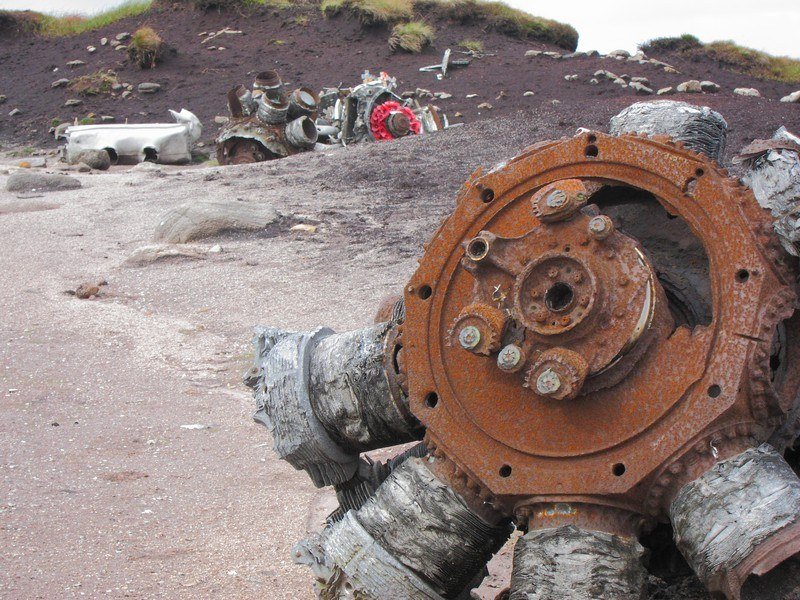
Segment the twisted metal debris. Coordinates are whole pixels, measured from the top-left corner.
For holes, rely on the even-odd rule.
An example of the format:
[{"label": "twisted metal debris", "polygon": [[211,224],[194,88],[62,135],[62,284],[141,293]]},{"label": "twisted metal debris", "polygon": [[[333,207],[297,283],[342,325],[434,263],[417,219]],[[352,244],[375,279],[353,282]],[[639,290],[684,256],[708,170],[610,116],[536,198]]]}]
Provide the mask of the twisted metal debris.
[{"label": "twisted metal debris", "polygon": [[[258,418],[270,428],[277,452],[297,468],[306,470],[317,486],[333,485],[342,504],[323,532],[297,545],[294,559],[311,567],[320,598],[465,598],[482,577],[487,559],[508,539],[512,524],[526,534],[517,541],[509,597],[513,600],[555,598],[644,598],[646,575],[639,535],[659,521],[672,521],[677,545],[708,590],[735,600],[750,574],[764,574],[800,550],[800,481],[781,455],[797,436],[800,371],[795,267],[774,230],[775,218],[761,207],[752,193],[697,148],[716,156],[724,145],[724,120],[716,113],[677,106],[678,119],[660,103],[652,130],[686,139],[631,133],[622,113],[615,123],[619,136],[583,130],[571,139],[538,143],[496,170],[475,172],[459,192],[455,210],[432,237],[400,301],[384,303],[375,326],[343,334],[258,329],[256,364],[245,381],[256,390]],[[425,439],[390,465],[377,465],[359,457],[365,450]],[[696,120],[687,132],[684,116]]]}]

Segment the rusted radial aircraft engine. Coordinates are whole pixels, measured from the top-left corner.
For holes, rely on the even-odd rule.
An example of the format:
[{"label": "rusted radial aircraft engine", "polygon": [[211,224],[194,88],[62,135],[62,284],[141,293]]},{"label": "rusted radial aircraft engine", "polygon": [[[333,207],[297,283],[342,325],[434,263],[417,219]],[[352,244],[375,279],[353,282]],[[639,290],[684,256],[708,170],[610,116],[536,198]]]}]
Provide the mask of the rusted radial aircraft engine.
[{"label": "rusted radial aircraft engine", "polygon": [[[507,539],[509,520],[525,533],[516,543],[510,600],[570,598],[643,599],[646,578],[639,532],[659,521],[672,521],[676,543],[701,580],[714,592],[735,599],[749,574],[763,574],[800,550],[800,481],[780,454],[796,434],[796,401],[799,383],[795,281],[766,214],[751,193],[712,161],[667,138],[582,132],[572,139],[537,144],[499,169],[475,173],[460,191],[455,210],[434,235],[390,320],[369,329],[345,334],[261,331],[257,366],[250,375],[264,420],[271,427],[279,454],[297,467],[308,470],[317,485],[334,485],[342,506],[323,533],[298,545],[295,557],[313,568],[322,598],[461,598],[481,576],[486,559]],[[424,444],[383,466],[359,458],[360,451],[418,438],[424,428]]]}]

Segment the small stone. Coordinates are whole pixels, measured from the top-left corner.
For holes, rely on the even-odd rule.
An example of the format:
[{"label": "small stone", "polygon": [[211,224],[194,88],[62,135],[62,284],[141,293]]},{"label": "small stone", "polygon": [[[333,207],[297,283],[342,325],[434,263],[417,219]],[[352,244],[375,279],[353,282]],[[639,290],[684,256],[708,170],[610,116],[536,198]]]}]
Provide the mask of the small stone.
[{"label": "small stone", "polygon": [[61,139],[67,129],[72,125],[69,123],[62,123],[54,128],[53,134],[56,140]]},{"label": "small stone", "polygon": [[11,117],[12,117],[16,116],[22,113],[22,112],[19,108],[15,108],[7,114]]},{"label": "small stone", "polygon": [[122,32],[118,34],[115,37],[116,40],[121,42],[131,37],[131,34],[128,32]]},{"label": "small stone", "polygon": [[83,283],[78,286],[75,291],[75,296],[80,299],[88,299],[99,294],[99,287],[93,284]]},{"label": "small stone", "polygon": [[507,93],[504,91],[506,90],[501,90],[497,96],[496,96],[495,100],[499,100],[507,96]]},{"label": "small stone", "polygon": [[637,94],[642,95],[651,95],[655,92],[650,88],[641,83],[635,82],[631,82],[629,85],[630,88],[635,90]]},{"label": "small stone", "polygon": [[32,157],[18,163],[18,166],[22,168],[45,168],[47,165],[46,159],[42,157]]},{"label": "small stone", "polygon": [[453,96],[452,94],[444,92],[438,92],[434,94],[435,97],[441,100],[446,100],[452,98]]},{"label": "small stone", "polygon": [[572,82],[573,81],[577,81],[578,77],[578,75],[576,74],[569,74],[564,76],[564,80]]},{"label": "small stone", "polygon": [[218,51],[222,51],[226,50],[226,47],[223,47],[221,46],[217,48]]},{"label": "small stone", "polygon": [[463,114],[459,112],[455,112],[454,115],[455,118],[459,118],[463,117]]},{"label": "small stone", "polygon": [[94,46],[90,46],[92,45],[86,47],[87,50],[90,54],[96,52],[97,48]]},{"label": "small stone", "polygon": [[711,93],[715,93],[719,91],[720,86],[712,81],[705,80],[701,82],[701,87],[703,92]]},{"label": "small stone", "polygon": [[81,173],[86,173],[91,172],[92,168],[88,165],[84,163],[80,163],[76,166],[76,170]]},{"label": "small stone", "polygon": [[696,80],[689,80],[678,85],[676,90],[680,93],[702,93],[702,87],[700,81]]},{"label": "small stone", "polygon": [[561,101],[557,99],[553,99],[552,101],[551,99],[551,104],[554,106],[561,104]]},{"label": "small stone", "polygon": [[628,51],[620,49],[621,50],[615,50],[611,52],[608,53],[608,56],[615,58],[619,58],[626,59],[630,57],[632,55]]},{"label": "small stone", "polygon": [[525,52],[525,57],[536,57],[540,56],[544,53],[543,52],[538,50],[529,50]]},{"label": "small stone", "polygon": [[64,105],[66,107],[72,107],[81,105],[84,102],[80,99],[71,98],[73,99],[67,99]]},{"label": "small stone", "polygon": [[111,87],[112,91],[120,91],[124,89],[126,87],[121,83],[113,83]]},{"label": "small stone", "polygon": [[634,77],[630,78],[630,83],[639,83],[646,86],[650,86],[650,81],[648,78],[644,77]]},{"label": "small stone", "polygon": [[760,93],[757,89],[753,88],[735,88],[733,93],[737,95],[753,97],[761,97]]},{"label": "small stone", "polygon": [[66,66],[70,68],[74,68],[85,65],[86,64],[84,61],[80,60],[74,60],[66,63]]},{"label": "small stone", "polygon": [[618,78],[613,81],[613,83],[618,85],[624,88],[628,87],[628,83],[623,79],[622,78]]},{"label": "small stone", "polygon": [[629,75],[627,74],[621,74],[619,77],[619,79],[621,79],[627,83],[629,83],[631,79]]},{"label": "small stone", "polygon": [[69,84],[70,80],[66,78],[61,78],[51,83],[51,88],[56,88],[63,87]]},{"label": "small stone", "polygon": [[523,94],[524,97],[531,97],[535,95],[536,94],[532,91],[528,90],[529,91],[525,91]]},{"label": "small stone", "polygon": [[111,40],[109,43],[109,45],[113,48],[118,46],[122,43],[116,40]]},{"label": "small stone", "polygon": [[472,94],[468,94],[464,97],[467,99],[470,99],[475,98],[479,95],[473,93]]},{"label": "small stone", "polygon": [[415,97],[415,92],[412,90],[406,90],[401,93],[401,98],[406,99],[411,99]]},{"label": "small stone", "polygon": [[680,71],[671,66],[668,65],[663,67],[664,71],[670,74],[680,74]]},{"label": "small stone", "polygon": [[588,83],[591,85],[597,85],[599,84],[599,80],[595,78],[591,78]]},{"label": "small stone", "polygon": [[309,224],[296,224],[290,228],[290,231],[294,232],[315,233],[317,230],[317,226]]},{"label": "small stone", "polygon": [[103,37],[102,39],[101,37],[100,44],[102,46],[106,46],[109,42],[108,38],[107,37]]},{"label": "small stone", "polygon": [[434,96],[433,95],[431,91],[423,88],[416,88],[415,93],[416,97],[421,98],[431,98]]},{"label": "small stone", "polygon": [[562,58],[562,54],[555,52],[544,52],[543,55],[557,60]]},{"label": "small stone", "polygon": [[101,122],[106,123],[111,123],[115,122],[115,117],[110,115],[102,115],[100,118]]},{"label": "small stone", "polygon": [[229,122],[230,118],[226,116],[215,116],[214,119],[215,124],[223,125]]},{"label": "small stone", "polygon": [[786,96],[782,97],[780,101],[786,103],[800,103],[800,89]]},{"label": "small stone", "polygon": [[140,94],[149,94],[158,92],[161,88],[160,84],[147,82],[145,82],[138,85],[137,89]]},{"label": "small stone", "polygon": [[480,110],[489,110],[493,109],[493,107],[490,103],[486,102],[481,103],[476,107]]},{"label": "small stone", "polygon": [[85,150],[79,153],[74,156],[70,156],[70,163],[75,164],[81,163],[90,167],[90,169],[103,170],[109,169],[111,165],[110,156],[106,150]]},{"label": "small stone", "polygon": [[657,95],[661,96],[666,95],[672,95],[676,93],[676,90],[672,87],[666,87],[662,88],[657,91]]},{"label": "small stone", "polygon": [[641,51],[639,51],[629,57],[630,60],[638,62],[639,61],[647,61],[647,56]]},{"label": "small stone", "polygon": [[600,55],[599,51],[595,50],[591,50],[586,52],[586,56],[591,57],[599,57]]},{"label": "small stone", "polygon": [[125,99],[131,96],[132,92],[130,90],[126,90],[121,94],[121,98]]},{"label": "small stone", "polygon": [[123,50],[121,51],[127,50],[127,46],[125,45],[119,44],[121,45],[116,46],[115,50]]},{"label": "small stone", "polygon": [[220,253],[222,252],[222,248],[220,244],[216,244],[210,248],[208,252],[211,253]]}]

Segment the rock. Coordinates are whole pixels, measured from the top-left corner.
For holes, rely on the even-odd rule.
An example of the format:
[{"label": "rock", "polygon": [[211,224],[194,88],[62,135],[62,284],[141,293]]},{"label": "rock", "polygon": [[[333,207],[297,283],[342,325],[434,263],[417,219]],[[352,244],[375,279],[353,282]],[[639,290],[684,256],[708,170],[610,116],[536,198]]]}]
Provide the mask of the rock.
[{"label": "rock", "polygon": [[668,65],[663,67],[664,71],[670,74],[680,74],[680,71],[671,66]]},{"label": "rock", "polygon": [[463,114],[459,112],[454,113],[454,115],[455,118],[459,118],[463,117]]},{"label": "rock", "polygon": [[129,90],[124,90],[126,91],[122,92],[121,97],[123,99],[125,99],[131,96],[132,94],[133,93]]},{"label": "rock", "polygon": [[116,120],[114,116],[108,115],[101,115],[100,119],[102,123],[112,123]]},{"label": "rock", "polygon": [[290,231],[294,232],[315,233],[317,230],[317,226],[310,224],[296,224],[290,228]]},{"label": "rock", "polygon": [[422,88],[416,88],[415,93],[416,97],[419,98],[432,98],[433,96],[432,92],[429,90]]},{"label": "rock", "polygon": [[9,115],[7,116],[13,117],[18,115],[22,113],[22,112],[19,108],[15,108],[7,114]]},{"label": "rock", "polygon": [[150,173],[156,175],[163,175],[163,170],[160,166],[155,163],[148,161],[144,161],[136,165],[129,170],[131,172],[139,172]]},{"label": "rock", "polygon": [[757,97],[761,96],[760,92],[754,88],[735,88],[733,91],[734,94],[744,96]]},{"label": "rock", "polygon": [[88,165],[84,163],[80,163],[76,165],[76,170],[81,173],[87,173],[92,171],[92,168]]},{"label": "rock", "polygon": [[66,78],[61,78],[51,83],[51,88],[56,88],[63,87],[69,84],[70,80]]},{"label": "rock", "polygon": [[600,55],[599,51],[595,50],[591,50],[586,52],[586,56],[591,57],[599,57]]},{"label": "rock", "polygon": [[123,51],[127,50],[127,46],[122,44],[119,45],[115,47],[116,52],[117,51]]},{"label": "rock", "polygon": [[123,265],[127,267],[143,267],[158,262],[174,260],[197,260],[206,258],[206,255],[197,249],[188,247],[179,247],[163,244],[145,246],[138,248],[124,261]]},{"label": "rock", "polygon": [[90,54],[96,52],[97,48],[94,46],[90,46],[92,45],[86,47],[87,50]]},{"label": "rock", "polygon": [[476,107],[480,110],[489,110],[493,109],[493,107],[490,103],[486,102],[481,103]]},{"label": "rock", "polygon": [[473,94],[468,94],[464,97],[467,99],[472,99],[477,97],[479,95],[477,94],[471,93]]},{"label": "rock", "polygon": [[78,286],[75,291],[75,296],[80,299],[88,299],[99,294],[99,287],[93,284],[83,283]]},{"label": "rock", "polygon": [[124,41],[130,38],[131,36],[132,35],[128,32],[121,32],[115,36],[115,39],[120,42]]},{"label": "rock", "polygon": [[401,98],[406,99],[411,99],[415,97],[415,92],[412,90],[406,90],[401,93]]},{"label": "rock", "polygon": [[786,96],[782,97],[780,101],[786,103],[800,103],[800,90],[792,93]]},{"label": "rock", "polygon": [[105,46],[107,45],[109,41],[107,37],[103,37],[102,39],[101,37],[100,44],[101,46]]},{"label": "rock", "polygon": [[119,83],[113,83],[111,87],[112,91],[120,91],[124,89],[125,87],[123,84]]},{"label": "rock", "polygon": [[576,74],[568,74],[570,75],[565,75],[564,78],[567,81],[577,81],[578,77],[578,75]]},{"label": "rock", "polygon": [[220,253],[222,252],[222,248],[220,244],[215,244],[207,251],[210,253]]},{"label": "rock", "polygon": [[229,201],[197,201],[181,205],[168,211],[162,218],[153,235],[153,242],[184,243],[214,236],[229,232],[253,232],[262,231],[280,219],[280,214],[269,204],[231,200]]},{"label": "rock", "polygon": [[32,157],[18,163],[19,168],[45,168],[47,165],[46,158],[42,157]]},{"label": "rock", "polygon": [[83,102],[83,101],[79,99],[72,98],[67,100],[66,101],[64,105],[66,107],[71,107],[78,106],[84,103]]},{"label": "rock", "polygon": [[651,84],[649,79],[645,77],[634,77],[630,78],[630,83],[639,83],[646,86],[650,86]]},{"label": "rock", "polygon": [[57,191],[77,189],[81,187],[81,183],[76,179],[64,174],[55,174],[39,173],[26,170],[21,170],[13,173],[7,178],[6,189],[11,192],[53,191]]},{"label": "rock", "polygon": [[657,95],[661,96],[668,95],[672,95],[676,93],[676,90],[672,87],[664,87],[666,88],[662,88],[657,91]]},{"label": "rock", "polygon": [[507,94],[505,90],[501,90],[497,96],[496,96],[495,100],[499,100],[502,98],[507,97]]},{"label": "rock", "polygon": [[435,97],[441,100],[446,100],[452,98],[453,96],[452,94],[444,92],[438,92],[434,94]]},{"label": "rock", "polygon": [[115,40],[111,40],[109,43],[109,44],[112,48],[117,47],[121,44],[119,41]]},{"label": "rock", "polygon": [[715,93],[719,91],[720,86],[712,81],[705,80],[701,82],[701,88],[703,92],[711,93]]},{"label": "rock", "polygon": [[102,170],[106,170],[110,168],[111,162],[108,152],[105,150],[86,150],[77,154],[72,157],[71,164],[78,164],[82,163],[89,166],[91,169]]},{"label": "rock", "polygon": [[647,56],[641,51],[639,51],[629,57],[629,60],[638,62],[639,61],[647,61]]},{"label": "rock", "polygon": [[229,122],[230,118],[226,116],[215,116],[214,119],[215,124],[221,125],[225,124]]},{"label": "rock", "polygon": [[650,88],[641,83],[635,82],[631,82],[629,85],[630,88],[635,90],[637,94],[642,95],[651,95],[655,92]]},{"label": "rock", "polygon": [[678,85],[676,89],[680,93],[702,93],[702,87],[700,81],[696,80],[689,80]]},{"label": "rock", "polygon": [[543,52],[543,55],[557,60],[561,58],[563,56],[559,53],[550,51],[552,52]]},{"label": "rock", "polygon": [[557,99],[553,99],[552,101],[551,99],[551,104],[554,106],[561,104],[561,101]]},{"label": "rock", "polygon": [[0,95],[0,104],[2,104],[6,102],[7,100],[7,96],[5,95]]},{"label": "rock", "polygon": [[527,57],[536,57],[540,56],[544,53],[543,52],[538,50],[530,50],[526,51],[524,56]]},{"label": "rock", "polygon": [[61,139],[65,132],[71,125],[70,123],[62,123],[54,128],[53,134],[56,140]]},{"label": "rock", "polygon": [[84,61],[80,60],[74,60],[66,63],[66,66],[70,68],[76,68],[80,66],[82,66],[86,64]]},{"label": "rock", "polygon": [[620,76],[619,74],[619,79],[621,79],[627,83],[629,83],[631,79],[629,75],[627,74],[621,74]]},{"label": "rock", "polygon": [[623,79],[622,78],[618,78],[613,81],[613,83],[619,85],[624,88],[628,87],[628,83]]},{"label": "rock", "polygon": [[608,56],[615,58],[619,58],[626,59],[630,57],[632,55],[628,51],[620,49],[621,50],[615,50],[611,52],[609,52],[607,56]]},{"label": "rock", "polygon": [[536,94],[532,91],[528,90],[529,91],[525,91],[523,94],[524,97],[531,97],[535,95]]},{"label": "rock", "polygon": [[588,83],[591,85],[597,85],[599,84],[599,80],[595,78],[591,78]]}]

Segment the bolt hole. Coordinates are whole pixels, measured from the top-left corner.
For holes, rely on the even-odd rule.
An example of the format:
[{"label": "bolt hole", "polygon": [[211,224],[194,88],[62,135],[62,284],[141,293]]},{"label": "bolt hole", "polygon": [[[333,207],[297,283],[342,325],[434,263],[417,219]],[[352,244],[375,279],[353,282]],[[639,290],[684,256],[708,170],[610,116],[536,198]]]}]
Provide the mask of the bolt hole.
[{"label": "bolt hole", "polygon": [[512,467],[508,465],[504,465],[499,469],[499,473],[501,477],[506,478],[510,476],[512,472]]},{"label": "bolt hole", "polygon": [[429,392],[426,396],[424,401],[426,406],[430,408],[435,408],[438,404],[439,399],[438,398],[438,394],[434,392]]},{"label": "bolt hole", "polygon": [[488,253],[488,245],[484,239],[480,238],[474,238],[469,244],[467,250],[469,256],[474,260],[480,260],[485,257]]},{"label": "bolt hole", "polygon": [[588,145],[585,150],[585,155],[592,158],[597,157],[599,153],[598,147],[597,146],[592,144],[593,145]]},{"label": "bolt hole", "polygon": [[545,295],[545,304],[551,311],[558,312],[563,310],[572,304],[574,297],[573,289],[567,284],[562,282],[558,282],[548,289]]},{"label": "bolt hole", "polygon": [[749,280],[750,274],[748,270],[746,269],[741,269],[737,271],[736,276],[736,281],[740,283],[743,283]]},{"label": "bolt hole", "polygon": [[426,300],[431,297],[432,293],[432,288],[428,285],[424,285],[419,288],[418,294],[421,299]]},{"label": "bolt hole", "polygon": [[704,171],[702,168],[698,168],[697,170],[696,168],[695,174],[697,177],[701,177],[703,176],[705,172]]},{"label": "bolt hole", "polygon": [[491,203],[494,199],[494,192],[492,189],[488,188],[484,189],[481,193],[481,198],[482,202],[487,203]]},{"label": "bolt hole", "polygon": [[722,390],[720,386],[716,384],[714,384],[709,387],[707,391],[709,397],[714,398],[716,398],[720,396],[722,392]]},{"label": "bolt hole", "polygon": [[588,136],[588,140],[589,144],[594,144],[597,140],[597,139],[596,135],[592,134]]},{"label": "bolt hole", "polygon": [[619,477],[623,475],[626,471],[626,466],[622,463],[617,463],[612,466],[612,471],[613,475]]},{"label": "bolt hole", "polygon": [[346,592],[352,592],[353,590],[354,589],[352,584],[348,582],[346,582],[343,586]]}]

